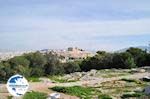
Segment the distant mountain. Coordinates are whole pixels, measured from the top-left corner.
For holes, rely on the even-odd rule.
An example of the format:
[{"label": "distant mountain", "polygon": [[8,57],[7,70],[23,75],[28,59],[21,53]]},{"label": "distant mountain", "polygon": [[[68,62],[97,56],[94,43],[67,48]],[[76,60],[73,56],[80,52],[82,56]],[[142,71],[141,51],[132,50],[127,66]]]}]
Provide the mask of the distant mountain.
[{"label": "distant mountain", "polygon": [[[150,51],[150,47],[146,46],[138,46],[133,48],[141,48],[139,49]],[[127,49],[131,48],[129,47],[127,48],[121,49],[117,51],[114,52],[125,52]]]}]

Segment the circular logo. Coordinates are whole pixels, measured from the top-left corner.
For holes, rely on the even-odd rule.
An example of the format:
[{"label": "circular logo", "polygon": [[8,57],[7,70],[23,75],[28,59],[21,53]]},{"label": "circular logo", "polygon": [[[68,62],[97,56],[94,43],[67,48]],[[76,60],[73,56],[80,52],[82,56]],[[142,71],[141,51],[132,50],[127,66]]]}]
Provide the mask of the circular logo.
[{"label": "circular logo", "polygon": [[20,96],[24,95],[27,91],[29,86],[28,82],[23,76],[16,74],[18,75],[15,75],[9,78],[9,80],[7,82],[7,88],[10,94],[14,96]]}]

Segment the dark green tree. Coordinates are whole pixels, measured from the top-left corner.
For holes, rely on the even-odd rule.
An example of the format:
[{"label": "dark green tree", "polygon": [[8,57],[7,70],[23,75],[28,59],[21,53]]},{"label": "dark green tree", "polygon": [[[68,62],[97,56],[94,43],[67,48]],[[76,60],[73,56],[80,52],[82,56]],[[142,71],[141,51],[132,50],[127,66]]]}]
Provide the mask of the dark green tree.
[{"label": "dark green tree", "polygon": [[60,62],[59,59],[59,55],[58,57],[55,53],[51,52],[50,53],[46,53],[45,57],[46,57],[47,62],[45,66],[44,65],[45,74],[48,75],[60,74],[64,74],[64,68]]},{"label": "dark green tree", "polygon": [[38,52],[34,52],[36,53],[31,53],[23,55],[30,61],[30,63],[29,67],[31,68],[31,76],[43,76],[44,74],[44,66],[46,65],[47,61],[45,57],[42,53]]},{"label": "dark green tree", "polygon": [[65,74],[66,73],[70,73],[77,72],[81,71],[79,64],[76,62],[67,62],[69,63],[64,63]]},{"label": "dark green tree", "polygon": [[30,61],[25,58],[24,56],[17,56],[13,58],[9,60],[8,60],[10,64],[12,67],[13,68],[17,67],[19,65],[25,66],[29,66],[30,65]]},{"label": "dark green tree", "polygon": [[130,53],[128,52],[123,52],[121,53],[115,53],[113,56],[113,61],[111,62],[113,62],[112,66],[115,68],[129,68],[136,67],[136,65],[134,61],[134,59]]},{"label": "dark green tree", "polygon": [[126,52],[128,52],[133,56],[135,63],[138,67],[144,66],[145,65],[146,57],[145,57],[147,53],[145,52],[147,51],[143,51],[143,50],[139,48],[134,48],[133,47],[129,48]]}]

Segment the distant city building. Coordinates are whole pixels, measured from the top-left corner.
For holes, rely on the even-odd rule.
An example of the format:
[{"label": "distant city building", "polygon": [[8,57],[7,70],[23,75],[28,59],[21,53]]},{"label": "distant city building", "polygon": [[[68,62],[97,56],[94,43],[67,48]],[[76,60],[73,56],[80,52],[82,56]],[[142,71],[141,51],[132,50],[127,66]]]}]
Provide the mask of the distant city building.
[{"label": "distant city building", "polygon": [[[85,59],[88,57],[90,57],[94,56],[94,53],[90,52],[91,51],[86,51],[82,49],[80,49],[76,47],[74,48],[75,47],[70,47],[66,50],[59,50],[45,49],[39,51],[43,54],[51,52],[52,53],[58,55],[61,62],[66,62]],[[24,54],[24,53],[37,52],[35,51],[23,51],[19,52],[15,51],[16,52],[1,52],[0,55],[0,61],[5,60],[7,60],[16,56],[20,56]]]},{"label": "distant city building", "polygon": [[72,61],[78,60],[85,59],[88,57],[90,57],[94,56],[94,53],[80,49],[76,47],[75,48],[71,47],[70,47],[66,50],[64,50],[56,51],[57,55],[61,57],[61,61],[63,62]]},{"label": "distant city building", "polygon": [[57,50],[46,49],[39,51],[44,54],[45,53],[53,52],[51,53],[58,55],[61,62],[64,62],[62,63],[66,62],[78,60],[87,59],[85,58],[94,56],[94,53],[90,52],[91,51],[86,51],[82,49],[80,49],[76,47],[74,48],[75,47],[70,47],[66,50],[61,50],[63,49]]},{"label": "distant city building", "polygon": [[0,52],[0,61],[5,60],[7,60],[16,56],[20,56],[26,53],[34,52],[32,51],[14,51],[12,52]]}]

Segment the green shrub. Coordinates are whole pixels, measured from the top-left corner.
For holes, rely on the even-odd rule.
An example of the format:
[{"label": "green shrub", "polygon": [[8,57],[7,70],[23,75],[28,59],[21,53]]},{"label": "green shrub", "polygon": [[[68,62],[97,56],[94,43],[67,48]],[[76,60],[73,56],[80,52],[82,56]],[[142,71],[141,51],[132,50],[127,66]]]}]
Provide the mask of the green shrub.
[{"label": "green shrub", "polygon": [[65,73],[69,74],[70,73],[81,71],[79,64],[80,63],[74,62],[69,62],[64,64]]},{"label": "green shrub", "polygon": [[47,98],[47,94],[38,92],[36,92],[32,91],[34,92],[29,92],[24,95],[23,99],[46,99]]},{"label": "green shrub", "polygon": [[71,87],[65,87],[58,86],[51,88],[51,89],[58,92],[66,93],[72,95],[78,96],[78,97],[86,99],[90,99],[94,96],[99,94],[100,92],[95,89],[88,87],[75,86]]},{"label": "green shrub", "polygon": [[129,93],[131,94],[124,94],[120,97],[124,99],[126,98],[135,97],[139,97],[144,96],[144,93],[131,93],[133,94]]},{"label": "green shrub", "polygon": [[39,80],[39,77],[31,77],[27,78],[29,80],[27,81],[34,82],[40,82],[42,80]]},{"label": "green shrub", "polygon": [[102,94],[98,96],[98,99],[113,99],[109,96],[110,95]]},{"label": "green shrub", "polygon": [[14,97],[12,96],[8,96],[7,99],[12,99]]},{"label": "green shrub", "polygon": [[139,81],[134,79],[130,79],[122,78],[124,79],[120,79],[127,82],[133,82],[137,84],[141,84],[143,83]]},{"label": "green shrub", "polygon": [[49,76],[49,80],[50,79],[55,82],[63,83],[70,82],[76,82],[76,80],[69,80],[69,81],[61,76],[59,75],[54,75],[56,76],[52,75],[54,76]]}]

